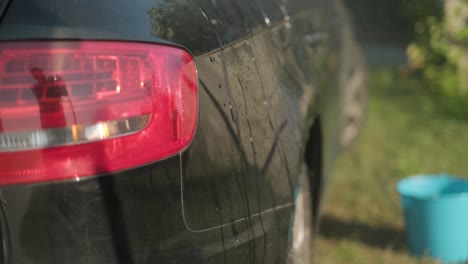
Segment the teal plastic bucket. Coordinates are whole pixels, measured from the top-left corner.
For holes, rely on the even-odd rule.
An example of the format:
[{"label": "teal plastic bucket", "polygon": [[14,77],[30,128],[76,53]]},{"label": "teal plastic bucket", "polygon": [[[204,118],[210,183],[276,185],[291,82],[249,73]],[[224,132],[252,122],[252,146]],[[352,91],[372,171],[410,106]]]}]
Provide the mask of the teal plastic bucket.
[{"label": "teal plastic bucket", "polygon": [[414,255],[419,256],[429,256],[447,263],[454,263],[468,261],[468,181],[447,175],[418,175],[401,180],[397,185],[397,189],[401,196],[402,204],[404,212],[407,241],[410,252]]}]

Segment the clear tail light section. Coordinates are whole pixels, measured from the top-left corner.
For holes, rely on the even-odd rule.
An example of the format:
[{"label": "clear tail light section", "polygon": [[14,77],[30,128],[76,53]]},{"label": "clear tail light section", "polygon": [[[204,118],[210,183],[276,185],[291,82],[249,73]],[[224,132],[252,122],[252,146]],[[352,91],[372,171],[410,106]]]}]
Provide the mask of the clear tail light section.
[{"label": "clear tail light section", "polygon": [[182,151],[189,145],[195,134],[198,115],[198,94],[196,66],[191,55],[182,49],[167,46],[139,43],[95,41],[39,41],[35,42],[10,42],[0,43],[0,185],[71,179],[113,172],[143,165],[169,157]]}]

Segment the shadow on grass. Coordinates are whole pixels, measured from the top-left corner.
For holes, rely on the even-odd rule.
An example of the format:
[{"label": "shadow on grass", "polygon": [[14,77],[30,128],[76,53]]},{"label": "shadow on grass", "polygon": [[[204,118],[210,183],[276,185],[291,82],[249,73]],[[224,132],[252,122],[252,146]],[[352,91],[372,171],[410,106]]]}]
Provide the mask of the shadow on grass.
[{"label": "shadow on grass", "polygon": [[362,223],[342,220],[325,214],[321,219],[319,235],[325,238],[337,240],[346,239],[362,243],[372,247],[375,247],[386,250],[399,251],[406,251],[405,236],[404,231],[387,227],[372,226]]}]

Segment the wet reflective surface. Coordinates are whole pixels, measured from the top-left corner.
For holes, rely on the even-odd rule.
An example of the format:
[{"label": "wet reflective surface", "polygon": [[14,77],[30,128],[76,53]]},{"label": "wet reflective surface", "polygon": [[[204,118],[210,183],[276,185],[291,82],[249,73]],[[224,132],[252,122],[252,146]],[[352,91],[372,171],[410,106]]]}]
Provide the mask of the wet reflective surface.
[{"label": "wet reflective surface", "polygon": [[[137,1],[35,1],[14,0],[0,27],[0,40],[37,39],[124,39],[160,43],[171,42],[185,47],[194,54],[199,76],[199,120],[197,133],[190,147],[178,156],[150,165],[120,173],[73,182],[58,182],[35,185],[6,186],[1,188],[4,205],[1,217],[5,263],[21,263],[285,263],[291,243],[290,238],[294,199],[311,126],[320,116],[323,138],[323,175],[327,175],[339,148],[342,125],[342,67],[344,50],[348,47],[343,40],[348,29],[344,21],[348,18],[337,1],[303,0],[277,1],[255,0]],[[312,180],[311,185],[323,181]]]}]

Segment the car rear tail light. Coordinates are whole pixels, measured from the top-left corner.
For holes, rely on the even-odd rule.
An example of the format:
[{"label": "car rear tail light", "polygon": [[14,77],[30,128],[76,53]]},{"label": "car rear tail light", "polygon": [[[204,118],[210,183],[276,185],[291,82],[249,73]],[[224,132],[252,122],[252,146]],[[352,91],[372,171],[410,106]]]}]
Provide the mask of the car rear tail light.
[{"label": "car rear tail light", "polygon": [[159,45],[122,42],[88,41],[41,42],[12,42],[0,43],[0,184],[26,183],[75,178],[113,172],[139,166],[166,158],[182,151],[189,145],[195,133],[198,114],[198,94],[196,66],[191,55],[182,49]]}]

